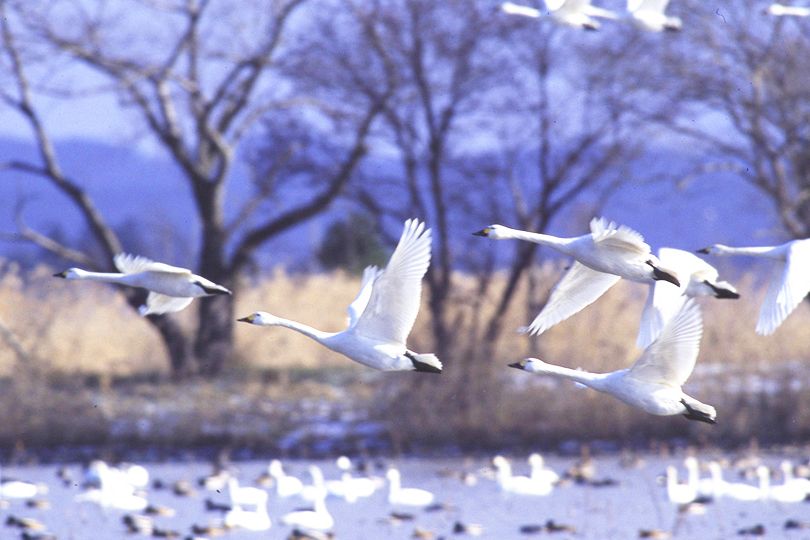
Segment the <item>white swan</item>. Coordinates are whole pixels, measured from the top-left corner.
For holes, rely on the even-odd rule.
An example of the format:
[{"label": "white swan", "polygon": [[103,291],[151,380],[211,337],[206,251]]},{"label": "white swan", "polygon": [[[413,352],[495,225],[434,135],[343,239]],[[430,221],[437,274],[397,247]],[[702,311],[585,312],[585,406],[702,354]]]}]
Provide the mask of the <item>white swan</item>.
[{"label": "white swan", "polygon": [[418,488],[405,488],[401,487],[401,476],[399,471],[394,468],[390,468],[386,474],[389,484],[388,503],[394,505],[423,507],[432,504],[434,500],[434,494],[426,490]]},{"label": "white swan", "polygon": [[290,512],[282,516],[281,520],[283,524],[306,529],[317,530],[322,531],[331,529],[334,525],[334,521],[325,504],[326,490],[321,490],[318,496],[313,500],[314,510],[302,510]]},{"label": "white swan", "polygon": [[682,20],[678,17],[665,15],[665,12],[670,0],[627,0],[627,10],[630,14],[635,25],[643,30],[652,32],[671,31],[679,31],[682,27]]},{"label": "white swan", "polygon": [[345,456],[340,456],[336,461],[337,466],[342,472],[340,480],[334,480],[325,483],[329,494],[342,498],[351,503],[355,502],[359,498],[363,498],[371,496],[377,490],[378,484],[373,479],[360,477],[355,479],[351,472],[351,462],[349,458]]},{"label": "white swan", "polygon": [[594,373],[548,364],[535,358],[528,358],[509,366],[533,373],[549,375],[574,381],[599,391],[609,394],[630,405],[641,409],[651,414],[664,416],[682,414],[688,419],[715,424],[716,414],[714,407],[700,402],[684,393],[681,388],[692,372],[699,352],[699,343],[702,332],[702,321],[699,307],[690,299],[675,317],[666,325],[659,338],[648,347],[630,368],[607,373]]},{"label": "white swan", "polygon": [[696,499],[698,494],[696,487],[690,482],[684,484],[678,483],[677,476],[677,471],[674,466],[670,465],[666,467],[666,484],[667,494],[669,501],[675,504],[687,504],[692,502]]},{"label": "white swan", "polygon": [[777,16],[785,16],[808,17],[810,16],[810,7],[790,6],[778,3],[774,3],[766,8],[765,12],[770,15]]},{"label": "white swan", "polygon": [[759,465],[756,470],[758,476],[761,490],[764,498],[784,503],[792,503],[803,502],[808,494],[802,485],[786,483],[779,485],[772,485],[770,481],[770,471],[765,465]]},{"label": "white swan", "polygon": [[283,469],[282,463],[278,459],[273,459],[268,466],[268,472],[275,482],[277,496],[284,498],[299,495],[303,488],[303,484],[300,479],[286,474]]},{"label": "white swan", "polygon": [[304,485],[299,495],[305,501],[313,503],[318,499],[327,496],[328,492],[322,471],[317,465],[310,465],[308,469],[312,482],[312,484]]},{"label": "white swan", "polygon": [[810,495],[810,479],[797,477],[794,474],[793,464],[789,460],[785,460],[780,463],[780,468],[783,474],[784,480],[784,485],[789,485],[796,486],[797,489],[804,490],[805,494]]},{"label": "white swan", "polygon": [[513,476],[510,463],[502,456],[498,455],[493,458],[492,462],[496,469],[496,480],[500,488],[505,492],[520,495],[544,496],[550,494],[554,485],[550,482],[537,480],[524,476]]},{"label": "white swan", "polygon": [[266,505],[259,505],[253,510],[245,510],[240,506],[236,505],[227,512],[224,517],[224,525],[229,528],[239,528],[256,532],[268,530],[273,525],[268,514]]},{"label": "white swan", "polygon": [[227,482],[230,501],[232,506],[266,506],[268,498],[268,493],[262,489],[250,486],[241,486],[236,478],[230,477]]},{"label": "white swan", "polygon": [[[0,479],[0,498],[30,499],[35,497],[41,492],[40,487],[33,483],[13,479],[5,480]],[[2,471],[0,468],[0,475]]]},{"label": "white swan", "polygon": [[728,482],[723,479],[721,465],[715,461],[711,461],[708,466],[714,483],[714,496],[719,497],[728,497],[740,501],[745,501],[750,502],[759,500],[764,496],[759,487],[747,484]]},{"label": "white swan", "polygon": [[499,225],[492,225],[473,234],[494,239],[517,239],[532,242],[553,248],[576,259],[569,270],[555,286],[544,308],[524,331],[531,334],[539,334],[575,314],[598,299],[621,278],[647,283],[659,280],[666,280],[680,288],[680,283],[673,272],[662,267],[640,234],[625,226],[619,226],[602,218],[594,218],[590,223],[591,233],[579,237],[563,238],[513,229]]},{"label": "white swan", "polygon": [[[616,14],[609,10],[591,5],[591,0],[545,0],[546,8],[551,19],[558,24],[589,30],[596,30],[601,26],[595,18],[617,19]],[[543,15],[541,11],[531,7],[504,1],[501,5],[501,10],[508,14],[537,18]]]},{"label": "white swan", "polygon": [[769,335],[773,333],[810,292],[810,239],[802,239],[788,242],[779,246],[759,247],[733,247],[717,244],[699,250],[700,253],[722,256],[744,255],[771,259],[777,261],[766,295],[761,308],[755,332],[761,335]]},{"label": "white swan", "polygon": [[139,311],[143,316],[161,314],[180,311],[189,305],[194,298],[222,294],[231,294],[230,290],[193,273],[187,269],[153,261],[143,257],[124,254],[119,254],[114,257],[114,262],[119,273],[92,272],[76,268],[70,268],[53,276],[71,280],[85,280],[105,282],[147,289],[149,294],[145,305],[140,307]]},{"label": "white swan", "polygon": [[688,297],[711,296],[721,299],[736,299],[740,296],[735,288],[728,282],[719,280],[719,275],[717,269],[693,254],[679,249],[669,248],[659,248],[658,257],[662,264],[674,271],[681,285],[676,288],[667,283],[651,283],[642,316],[637,341],[639,347],[645,348],[658,337],[666,322],[675,316]]},{"label": "white swan", "polygon": [[712,477],[706,478],[700,478],[700,469],[697,457],[689,456],[684,459],[684,465],[687,470],[687,475],[688,483],[696,489],[698,496],[711,497],[717,496],[716,495],[715,491],[716,485]]},{"label": "white swan", "polygon": [[538,453],[533,453],[529,456],[528,460],[531,470],[530,477],[533,481],[538,482],[552,484],[559,481],[559,474],[545,466],[544,458]]},{"label": "white swan", "polygon": [[420,305],[421,281],[429,266],[431,254],[431,235],[425,224],[413,219],[406,221],[399,242],[386,267],[373,281],[370,297],[365,308],[351,327],[344,331],[335,333],[324,332],[301,323],[277,317],[265,312],[257,312],[238,321],[263,326],[283,326],[303,334],[328,348],[364,365],[383,371],[418,371],[440,373],[443,365],[434,354],[418,354],[407,349],[405,343],[417,316]]}]

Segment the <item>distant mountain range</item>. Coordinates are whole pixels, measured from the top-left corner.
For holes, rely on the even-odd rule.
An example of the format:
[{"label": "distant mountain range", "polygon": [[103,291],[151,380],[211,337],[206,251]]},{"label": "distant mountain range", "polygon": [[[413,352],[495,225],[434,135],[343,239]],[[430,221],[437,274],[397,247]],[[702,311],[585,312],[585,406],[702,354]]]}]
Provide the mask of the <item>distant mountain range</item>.
[{"label": "distant mountain range", "polygon": [[[725,174],[701,178],[680,189],[672,182],[648,182],[652,170],[674,166],[686,159],[682,153],[669,149],[649,154],[634,167],[632,176],[602,205],[606,217],[640,230],[651,245],[694,249],[714,242],[752,244],[783,240],[777,219],[768,201],[752,188]],[[113,146],[91,140],[67,140],[59,143],[57,149],[62,165],[69,176],[79,180],[114,227],[124,231],[128,250],[168,259],[175,263],[192,265],[198,236],[196,218],[188,187],[169,160],[145,155],[125,146]],[[34,176],[7,171],[0,173],[0,232],[14,231],[15,208],[21,199],[26,198],[25,221],[38,229],[81,244],[84,231],[82,222],[70,203],[44,180]],[[312,255],[326,227],[348,210],[345,204],[338,204],[325,214],[271,242],[266,248],[268,261],[289,266],[312,268]],[[253,190],[245,167],[236,166],[229,182],[229,210],[232,215],[237,206],[234,201],[244,200]],[[24,141],[0,138],[0,161],[35,158],[33,146]],[[37,250],[3,240],[0,244],[0,255],[32,261],[41,255]],[[487,224],[464,212],[452,219],[464,235]],[[283,194],[283,199],[268,206],[286,205],[309,196],[305,189]],[[561,222],[553,224],[549,232],[562,235],[584,233]]]}]

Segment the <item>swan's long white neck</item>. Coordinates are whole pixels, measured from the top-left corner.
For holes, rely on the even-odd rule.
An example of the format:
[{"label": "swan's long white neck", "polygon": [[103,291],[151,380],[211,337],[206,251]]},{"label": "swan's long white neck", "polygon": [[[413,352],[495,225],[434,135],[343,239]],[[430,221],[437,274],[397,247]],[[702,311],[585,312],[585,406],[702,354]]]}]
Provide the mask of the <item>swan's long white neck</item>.
[{"label": "swan's long white neck", "polygon": [[279,326],[291,329],[304,335],[314,340],[322,343],[326,339],[334,335],[334,333],[325,332],[314,328],[303,323],[274,316],[272,319],[266,320],[259,323],[253,323],[262,326]]},{"label": "swan's long white neck", "polygon": [[576,370],[543,362],[539,362],[535,361],[527,364],[525,369],[530,372],[551,375],[560,378],[571,380],[585,385],[601,391],[604,387],[604,382],[609,374],[593,373],[581,370]]},{"label": "swan's long white neck", "polygon": [[127,275],[120,273],[95,272],[78,269],[74,269],[72,275],[66,279],[83,280],[88,280],[113,283],[125,283]]},{"label": "swan's long white neck", "polygon": [[555,248],[556,249],[563,250],[574,240],[569,238],[561,238],[545,234],[519,230],[501,226],[496,239],[517,239]]},{"label": "swan's long white neck", "polygon": [[712,252],[713,255],[724,256],[730,256],[743,255],[764,258],[768,258],[785,260],[785,250],[784,246],[771,246],[749,247],[731,247],[723,245],[716,245]]}]

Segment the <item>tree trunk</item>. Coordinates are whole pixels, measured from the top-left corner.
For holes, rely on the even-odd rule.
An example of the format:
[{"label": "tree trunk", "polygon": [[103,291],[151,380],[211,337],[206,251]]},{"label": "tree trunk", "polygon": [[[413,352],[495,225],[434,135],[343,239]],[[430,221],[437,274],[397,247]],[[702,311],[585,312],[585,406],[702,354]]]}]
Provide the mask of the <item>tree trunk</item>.
[{"label": "tree trunk", "polygon": [[172,379],[176,381],[186,378],[194,372],[194,368],[191,356],[190,343],[188,338],[177,323],[173,320],[164,315],[148,317],[150,323],[154,325],[159,333],[169,358]]},{"label": "tree trunk", "polygon": [[194,346],[194,350],[198,365],[200,375],[211,378],[217,376],[225,364],[233,356],[234,305],[233,296],[225,295],[219,295],[200,299],[198,330]]}]

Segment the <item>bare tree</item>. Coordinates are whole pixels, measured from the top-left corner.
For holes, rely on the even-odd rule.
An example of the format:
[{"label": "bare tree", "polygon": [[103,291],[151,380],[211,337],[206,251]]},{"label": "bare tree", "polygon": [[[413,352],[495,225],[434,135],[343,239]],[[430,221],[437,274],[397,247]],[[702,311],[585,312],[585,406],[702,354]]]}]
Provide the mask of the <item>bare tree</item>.
[{"label": "bare tree", "polygon": [[803,20],[766,16],[751,7],[750,2],[735,0],[718,9],[699,2],[692,2],[690,7],[695,13],[694,24],[688,26],[686,37],[691,46],[673,50],[667,64],[673,72],[668,93],[671,99],[686,105],[684,113],[673,117],[650,116],[663,125],[702,144],[703,154],[689,178],[707,177],[718,172],[729,173],[756,188],[772,202],[785,230],[794,237],[810,237],[810,38]]},{"label": "bare tree", "polygon": [[[40,4],[1,0],[0,19],[7,73],[14,82],[14,89],[4,87],[1,98],[29,121],[39,153],[39,162],[12,161],[4,167],[41,178],[66,195],[80,211],[105,257],[100,261],[24,226],[19,235],[69,260],[99,268],[112,268],[112,257],[123,249],[117,236],[83,188],[81,180],[70,178],[61,170],[54,145],[36,102],[37,90],[30,75],[39,60],[52,56],[66,62],[75,62],[101,77],[125,110],[132,112],[175,163],[191,192],[201,230],[197,272],[234,289],[255,251],[271,238],[325,210],[346,185],[366,151],[366,140],[375,118],[380,114],[388,95],[384,86],[377,92],[347,92],[346,85],[334,84],[338,71],[293,73],[285,68],[295,55],[305,55],[309,60],[295,59],[300,66],[317,60],[294,40],[298,30],[306,32],[306,22],[295,17],[305,0],[261,1],[194,0],[113,2],[102,0],[88,4],[66,0]],[[238,147],[262,117],[297,108],[309,119],[313,133],[339,132],[335,142],[340,151],[318,180],[309,184],[312,195],[308,200],[260,216],[256,211],[271,193],[273,183],[257,182],[254,198],[245,202],[231,222],[224,213],[228,182]],[[192,370],[191,358],[198,360],[197,371],[209,376],[218,373],[232,350],[233,298],[222,296],[200,302],[195,336],[185,336],[170,317],[149,317],[164,339],[176,375]],[[321,45],[327,56],[318,60],[338,64],[350,54],[352,43]],[[147,32],[136,21],[149,20]],[[276,148],[279,157],[291,149]],[[352,40],[351,31],[340,36]]]}]

